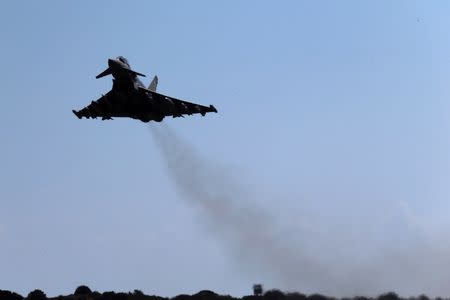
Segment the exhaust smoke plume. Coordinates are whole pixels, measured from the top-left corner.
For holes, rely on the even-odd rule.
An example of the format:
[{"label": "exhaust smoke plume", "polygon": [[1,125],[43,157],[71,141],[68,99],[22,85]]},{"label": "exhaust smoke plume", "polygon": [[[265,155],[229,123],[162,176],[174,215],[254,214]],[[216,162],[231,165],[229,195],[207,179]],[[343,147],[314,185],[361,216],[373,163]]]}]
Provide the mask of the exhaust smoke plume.
[{"label": "exhaust smoke plume", "polygon": [[[279,234],[276,220],[268,212],[254,204],[252,200],[257,195],[253,195],[243,186],[238,174],[202,157],[196,150],[181,139],[165,124],[149,128],[167,166],[168,172],[182,198],[187,200],[204,215],[204,220],[213,231],[215,235],[232,254],[239,264],[253,270],[267,273],[281,284],[281,288],[306,292],[319,292],[335,296],[373,295],[392,290],[399,292],[418,293],[428,292],[434,295],[450,292],[450,289],[441,285],[449,271],[444,266],[436,268],[441,262],[449,262],[447,252],[433,250],[431,245],[421,245],[415,241],[411,243],[414,249],[406,249],[407,245],[391,248],[381,245],[382,252],[372,258],[362,262],[348,256],[338,261],[330,261],[308,250],[308,243],[318,242],[313,233],[300,233],[293,237]],[[424,255],[433,261],[431,269],[424,261]],[[335,251],[331,242],[329,251]],[[435,273],[431,278],[430,271]]]},{"label": "exhaust smoke plume", "polygon": [[251,204],[249,200],[252,196],[243,188],[235,174],[218,165],[203,158],[190,146],[182,141],[170,128],[163,124],[160,128],[150,127],[151,131],[168,168],[169,175],[173,180],[182,197],[186,198],[194,205],[201,209],[208,221],[220,238],[226,240],[227,246],[233,247],[233,252],[241,262],[253,262],[255,267],[263,269],[278,278],[288,286],[307,287],[318,290],[320,282],[332,282],[331,277],[326,268],[302,251],[293,247],[286,240],[276,235],[275,230],[275,223],[267,212]]}]

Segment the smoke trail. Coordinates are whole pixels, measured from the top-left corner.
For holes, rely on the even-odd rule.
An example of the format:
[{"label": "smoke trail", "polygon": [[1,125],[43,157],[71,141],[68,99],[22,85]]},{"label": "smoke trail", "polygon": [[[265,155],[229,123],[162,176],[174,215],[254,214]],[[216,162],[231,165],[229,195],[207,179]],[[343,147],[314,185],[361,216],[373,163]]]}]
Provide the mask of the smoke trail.
[{"label": "smoke trail", "polygon": [[[422,239],[415,236],[398,244],[388,245],[375,245],[377,255],[359,261],[347,254],[328,262],[324,255],[315,255],[308,250],[307,243],[320,242],[320,238],[309,232],[301,232],[293,237],[278,234],[276,220],[267,212],[250,201],[255,197],[242,184],[239,174],[201,156],[196,150],[186,143],[164,124],[157,124],[162,126],[150,127],[151,132],[167,166],[169,174],[182,198],[188,200],[205,215],[205,220],[226,248],[230,250],[241,266],[263,271],[275,278],[285,287],[306,292],[320,292],[335,296],[374,295],[391,290],[402,291],[406,293],[428,293],[440,295],[450,292],[443,282],[448,277],[449,273],[446,267],[450,260],[447,247],[438,243],[424,244]],[[328,240],[321,244],[329,248],[330,256],[335,256],[335,245],[328,234]],[[293,240],[300,241],[301,245],[293,243]],[[351,248],[350,244],[345,248]]]},{"label": "smoke trail", "polygon": [[168,126],[164,125],[160,127],[149,127],[167,165],[169,174],[174,181],[181,197],[186,198],[206,215],[207,220],[220,239],[228,243],[224,246],[232,247],[233,252],[240,263],[253,262],[253,267],[262,268],[288,286],[302,288],[323,289],[323,282],[335,282],[327,269],[302,250],[295,247],[286,241],[290,240],[279,236],[275,232],[275,222],[267,212],[251,204],[248,198],[252,197],[239,182],[237,174],[203,158],[191,147],[180,139]]}]

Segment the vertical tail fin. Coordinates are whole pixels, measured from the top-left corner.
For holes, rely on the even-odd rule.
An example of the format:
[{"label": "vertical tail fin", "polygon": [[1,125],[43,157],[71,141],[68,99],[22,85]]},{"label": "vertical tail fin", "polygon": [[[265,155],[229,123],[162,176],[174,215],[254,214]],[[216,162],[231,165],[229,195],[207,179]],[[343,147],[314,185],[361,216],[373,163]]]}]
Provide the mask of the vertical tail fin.
[{"label": "vertical tail fin", "polygon": [[148,88],[148,90],[155,92],[156,92],[156,90],[158,82],[158,78],[159,77],[155,76],[154,77],[150,84]]}]

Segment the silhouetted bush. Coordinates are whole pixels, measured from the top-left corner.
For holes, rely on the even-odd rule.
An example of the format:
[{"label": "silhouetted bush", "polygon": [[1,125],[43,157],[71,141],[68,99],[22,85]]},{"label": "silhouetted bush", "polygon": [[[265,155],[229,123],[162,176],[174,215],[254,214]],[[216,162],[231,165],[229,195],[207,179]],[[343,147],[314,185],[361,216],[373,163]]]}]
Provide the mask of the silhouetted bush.
[{"label": "silhouetted bush", "polygon": [[154,295],[148,296],[150,295],[144,295],[145,299],[146,300],[169,300],[169,298],[166,298]]},{"label": "silhouetted bush", "polygon": [[90,295],[92,292],[90,288],[84,285],[80,285],[82,286],[77,287],[74,293],[74,295]]},{"label": "silhouetted bush", "polygon": [[28,294],[27,299],[30,300],[46,300],[47,298],[46,294],[42,291],[38,289],[36,289]]},{"label": "silhouetted bush", "polygon": [[195,299],[198,300],[207,300],[214,299],[219,295],[214,292],[209,290],[202,290],[197,293],[191,296]]},{"label": "silhouetted bush", "polygon": [[178,295],[172,298],[171,300],[191,300],[191,296],[186,294],[181,294],[179,295]]},{"label": "silhouetted bush", "polygon": [[230,295],[218,295],[217,298],[217,300],[236,300],[236,298],[235,298]]},{"label": "silhouetted bush", "polygon": [[330,300],[329,298],[323,295],[319,294],[314,294],[310,295],[306,298],[309,300]]},{"label": "silhouetted bush", "polygon": [[297,292],[292,292],[285,294],[286,299],[289,300],[307,300],[307,296],[301,293]]},{"label": "silhouetted bush", "polygon": [[241,300],[261,300],[261,296],[249,295],[245,296],[243,296]]},{"label": "silhouetted bush", "polygon": [[379,298],[376,299],[381,300],[398,300],[400,299],[398,295],[394,292],[390,292],[383,294],[377,297]]},{"label": "silhouetted bush", "polygon": [[109,292],[104,292],[99,298],[99,299],[104,300],[115,300],[115,296],[116,296],[115,292],[111,291],[107,291]]},{"label": "silhouetted bush", "polygon": [[4,290],[0,290],[0,299],[3,300],[22,300],[23,298],[22,296],[16,293],[9,291]]},{"label": "silhouetted bush", "polygon": [[106,292],[102,294],[96,291],[92,292],[89,287],[84,285],[77,287],[73,295],[64,296],[60,296],[48,299],[46,295],[43,291],[37,289],[29,293],[26,299],[19,294],[8,291],[0,290],[0,300],[450,300],[450,298],[439,298],[431,299],[427,296],[423,294],[415,297],[402,298],[394,292],[390,292],[382,294],[377,297],[370,297],[356,296],[352,298],[337,298],[329,297],[319,294],[314,294],[307,296],[301,293],[295,292],[284,293],[277,289],[268,290],[261,296],[250,295],[239,298],[235,298],[229,295],[220,295],[210,290],[202,290],[193,295],[181,294],[172,298],[167,298],[154,295],[146,295],[140,290],[135,290],[132,292],[123,293],[123,292],[116,293],[112,291]]},{"label": "silhouetted bush", "polygon": [[128,297],[127,293],[119,292],[120,293],[116,293],[115,300],[127,300],[128,298]]},{"label": "silhouetted bush", "polygon": [[264,294],[264,298],[268,300],[282,300],[286,298],[285,294],[279,290],[277,289],[273,289],[266,291]]}]

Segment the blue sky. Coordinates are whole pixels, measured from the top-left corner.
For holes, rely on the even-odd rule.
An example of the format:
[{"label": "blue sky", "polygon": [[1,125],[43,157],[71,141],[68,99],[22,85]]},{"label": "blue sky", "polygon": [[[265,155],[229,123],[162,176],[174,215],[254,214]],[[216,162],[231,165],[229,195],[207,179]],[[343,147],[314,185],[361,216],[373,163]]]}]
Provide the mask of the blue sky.
[{"label": "blue sky", "polygon": [[[442,283],[449,277],[450,145],[449,139],[450,57],[449,21],[450,3],[443,1],[289,1],[278,3],[271,1],[155,1],[37,2],[5,1],[0,10],[2,112],[0,120],[0,287],[25,294],[38,287],[50,295],[67,294],[83,283],[98,291],[140,289],[147,293],[167,296],[207,289],[234,295],[249,293],[252,283],[261,282],[267,287],[348,294],[396,290],[405,295],[420,293],[449,296],[450,288]],[[108,57],[126,56],[135,70],[147,74],[147,84],[155,73],[159,76],[159,92],[217,107],[219,114],[163,121],[201,156],[226,168],[225,176],[243,184],[251,197],[240,200],[244,206],[271,212],[279,238],[309,250],[312,257],[343,277],[352,279],[361,265],[375,275],[372,284],[335,289],[324,281],[320,287],[303,283],[294,286],[275,275],[274,269],[233,252],[231,243],[209,229],[215,224],[178,192],[147,125],[135,120],[78,120],[70,110],[79,109],[110,89],[110,78],[94,79],[105,68]]]}]

